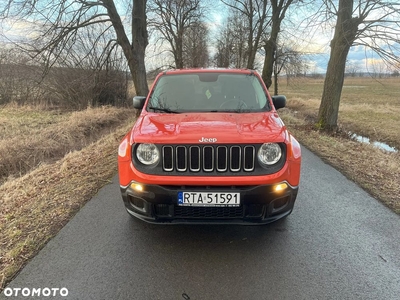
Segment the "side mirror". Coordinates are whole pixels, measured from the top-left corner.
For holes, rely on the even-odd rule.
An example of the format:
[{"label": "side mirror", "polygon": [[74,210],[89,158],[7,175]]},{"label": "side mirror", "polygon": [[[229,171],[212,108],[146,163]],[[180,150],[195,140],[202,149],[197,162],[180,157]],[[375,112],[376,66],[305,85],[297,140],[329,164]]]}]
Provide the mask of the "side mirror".
[{"label": "side mirror", "polygon": [[146,98],[146,96],[135,96],[133,99],[133,107],[136,109],[142,109],[144,105]]},{"label": "side mirror", "polygon": [[274,95],[276,96],[272,96],[272,98],[273,104],[276,110],[281,109],[279,108],[284,108],[286,105],[286,97],[283,95]]}]

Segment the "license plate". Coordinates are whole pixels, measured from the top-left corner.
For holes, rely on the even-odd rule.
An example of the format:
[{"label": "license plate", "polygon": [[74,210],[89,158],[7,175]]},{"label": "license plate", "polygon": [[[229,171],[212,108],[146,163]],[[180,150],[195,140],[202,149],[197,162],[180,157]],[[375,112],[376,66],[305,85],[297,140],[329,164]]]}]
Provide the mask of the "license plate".
[{"label": "license plate", "polygon": [[232,193],[226,192],[228,193],[220,192],[215,193],[203,192],[178,192],[178,205],[183,206],[240,206],[240,193]]}]

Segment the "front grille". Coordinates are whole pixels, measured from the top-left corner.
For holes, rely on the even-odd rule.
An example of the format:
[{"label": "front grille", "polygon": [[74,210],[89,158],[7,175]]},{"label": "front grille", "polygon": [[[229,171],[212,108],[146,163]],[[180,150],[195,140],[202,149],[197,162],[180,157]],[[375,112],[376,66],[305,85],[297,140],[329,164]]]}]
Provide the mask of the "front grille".
[{"label": "front grille", "polygon": [[243,216],[243,207],[204,207],[178,206],[174,206],[174,214],[175,218],[180,218],[203,219],[221,219],[242,218]]},{"label": "front grille", "polygon": [[194,145],[190,146],[180,145],[173,146],[170,145],[162,147],[162,154],[163,160],[162,165],[164,171],[169,172],[204,172],[208,173],[217,172],[250,172],[254,170],[255,166],[255,147],[251,145],[206,145],[202,146]]},{"label": "front grille", "polygon": [[259,176],[276,173],[283,168],[286,160],[286,144],[280,143],[282,154],[280,161],[271,166],[264,166],[259,163],[257,156],[261,144],[170,144],[166,145],[160,144],[155,144],[160,153],[161,158],[157,164],[153,165],[145,165],[138,160],[136,155],[137,149],[140,144],[135,144],[132,148],[132,161],[136,169],[145,174],[164,176],[245,176],[250,175],[255,176]]}]

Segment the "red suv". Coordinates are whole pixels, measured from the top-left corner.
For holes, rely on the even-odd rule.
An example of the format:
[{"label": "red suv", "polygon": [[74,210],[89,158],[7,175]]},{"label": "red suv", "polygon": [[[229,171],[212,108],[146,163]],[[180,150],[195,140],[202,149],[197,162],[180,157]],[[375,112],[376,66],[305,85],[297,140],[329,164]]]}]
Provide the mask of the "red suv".
[{"label": "red suv", "polygon": [[257,72],[250,70],[212,69],[168,70],[158,75],[147,97],[136,96],[133,101],[135,109],[143,109],[131,131],[123,138],[118,151],[119,180],[123,200],[128,213],[142,220],[154,223],[207,223],[260,224],[268,223],[289,215],[292,211],[298,190],[300,176],[301,154],[300,145],[285,127],[276,110],[285,106],[286,96],[271,96]]}]

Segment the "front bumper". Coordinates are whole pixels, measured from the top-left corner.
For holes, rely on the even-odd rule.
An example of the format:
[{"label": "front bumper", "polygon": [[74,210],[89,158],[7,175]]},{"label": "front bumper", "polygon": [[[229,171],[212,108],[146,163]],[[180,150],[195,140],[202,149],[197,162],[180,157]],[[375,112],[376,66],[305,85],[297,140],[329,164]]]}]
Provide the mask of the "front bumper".
[{"label": "front bumper", "polygon": [[[125,187],[121,186],[121,193],[127,211],[133,216],[150,223],[191,224],[265,224],[275,221],[288,215],[292,212],[296,197],[297,197],[298,187],[292,187],[288,184],[284,190],[278,191],[274,191],[277,184],[269,185],[247,186],[167,186],[133,183]],[[240,192],[241,205],[237,207],[216,207],[178,206],[178,191],[203,192]]]}]

